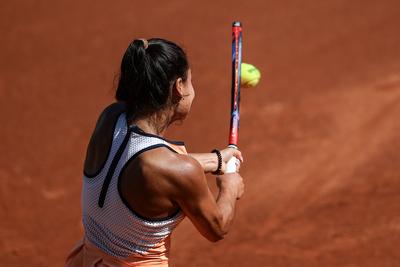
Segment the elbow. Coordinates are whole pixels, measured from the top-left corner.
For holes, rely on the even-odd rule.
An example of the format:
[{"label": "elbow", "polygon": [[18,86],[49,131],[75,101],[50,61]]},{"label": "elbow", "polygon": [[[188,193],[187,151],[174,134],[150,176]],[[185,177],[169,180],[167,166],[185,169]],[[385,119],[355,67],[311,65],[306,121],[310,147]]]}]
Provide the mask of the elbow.
[{"label": "elbow", "polygon": [[230,223],[220,214],[215,222],[216,222],[213,234],[208,237],[208,240],[214,243],[215,243],[222,240],[228,234],[229,230]]},{"label": "elbow", "polygon": [[209,241],[213,243],[215,243],[224,239],[228,232],[228,230],[227,229],[217,228],[219,229],[214,229],[214,231],[211,231],[207,233],[204,233],[203,236]]},{"label": "elbow", "polygon": [[224,238],[227,233],[217,233],[219,234],[215,234],[211,236],[208,236],[207,238],[210,242],[215,243],[224,239]]},{"label": "elbow", "polygon": [[228,233],[229,229],[228,227],[222,227],[221,224],[219,228],[218,226],[213,233],[209,236],[206,238],[210,241],[214,243],[218,242],[219,241],[223,240]]}]

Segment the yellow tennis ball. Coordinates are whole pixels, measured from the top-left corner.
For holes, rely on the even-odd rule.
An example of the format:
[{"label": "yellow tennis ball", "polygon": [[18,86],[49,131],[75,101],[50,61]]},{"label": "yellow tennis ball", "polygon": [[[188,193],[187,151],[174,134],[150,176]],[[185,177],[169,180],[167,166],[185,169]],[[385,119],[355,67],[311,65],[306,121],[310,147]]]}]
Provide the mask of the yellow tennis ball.
[{"label": "yellow tennis ball", "polygon": [[241,66],[241,86],[246,88],[255,86],[259,83],[261,76],[261,74],[259,70],[254,66],[250,64],[244,63],[242,63]]}]

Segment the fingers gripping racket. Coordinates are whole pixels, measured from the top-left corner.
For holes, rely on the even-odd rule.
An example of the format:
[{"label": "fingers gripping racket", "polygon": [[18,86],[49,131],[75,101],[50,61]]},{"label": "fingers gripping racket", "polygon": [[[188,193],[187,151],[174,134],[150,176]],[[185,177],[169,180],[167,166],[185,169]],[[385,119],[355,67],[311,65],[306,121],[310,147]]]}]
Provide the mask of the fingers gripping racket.
[{"label": "fingers gripping racket", "polygon": [[[240,103],[240,86],[241,74],[242,52],[242,26],[240,22],[233,22],[232,27],[232,76],[231,99],[231,117],[230,122],[229,143],[228,147],[237,149],[238,145],[238,136],[240,115],[239,111]],[[231,173],[236,172],[236,164],[237,160],[236,157],[232,157],[227,164],[226,173]]]}]

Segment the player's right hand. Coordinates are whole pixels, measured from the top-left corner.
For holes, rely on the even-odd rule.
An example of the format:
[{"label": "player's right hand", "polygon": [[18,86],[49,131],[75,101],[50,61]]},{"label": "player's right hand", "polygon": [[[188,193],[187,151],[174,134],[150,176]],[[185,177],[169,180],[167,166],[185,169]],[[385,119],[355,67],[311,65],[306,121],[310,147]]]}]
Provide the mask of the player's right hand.
[{"label": "player's right hand", "polygon": [[243,179],[239,173],[227,173],[229,174],[224,174],[217,177],[216,181],[218,186],[220,190],[228,190],[233,193],[236,198],[236,199],[240,199],[244,193],[244,184]]}]

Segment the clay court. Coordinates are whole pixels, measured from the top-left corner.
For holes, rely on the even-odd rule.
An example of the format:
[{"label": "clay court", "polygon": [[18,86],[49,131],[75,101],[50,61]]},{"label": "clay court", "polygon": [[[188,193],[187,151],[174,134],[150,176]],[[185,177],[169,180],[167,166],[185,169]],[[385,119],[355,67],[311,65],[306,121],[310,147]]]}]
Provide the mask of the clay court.
[{"label": "clay court", "polygon": [[[66,255],[82,235],[80,197],[83,161],[89,137],[99,114],[105,106],[112,102],[120,60],[129,42],[135,38],[161,37],[175,41],[186,49],[192,68],[196,97],[191,114],[183,125],[174,127],[167,135],[171,139],[184,140],[190,152],[205,152],[226,146],[228,137],[231,73],[231,22],[239,19],[243,24],[243,61],[254,64],[262,71],[262,78],[258,87],[242,90],[240,139],[239,145],[245,157],[241,172],[246,182],[246,193],[239,202],[235,221],[231,231],[223,241],[213,244],[203,239],[187,219],[177,228],[172,237],[171,266],[268,266],[272,267],[357,266],[369,267],[400,266],[400,26],[400,3],[394,0],[374,1],[347,1],[337,0],[315,1],[205,1],[189,3],[185,1],[39,1],[2,1],[0,11],[0,97],[1,143],[0,166],[0,266],[62,266]],[[214,187],[214,178],[209,176],[209,182]]]}]

